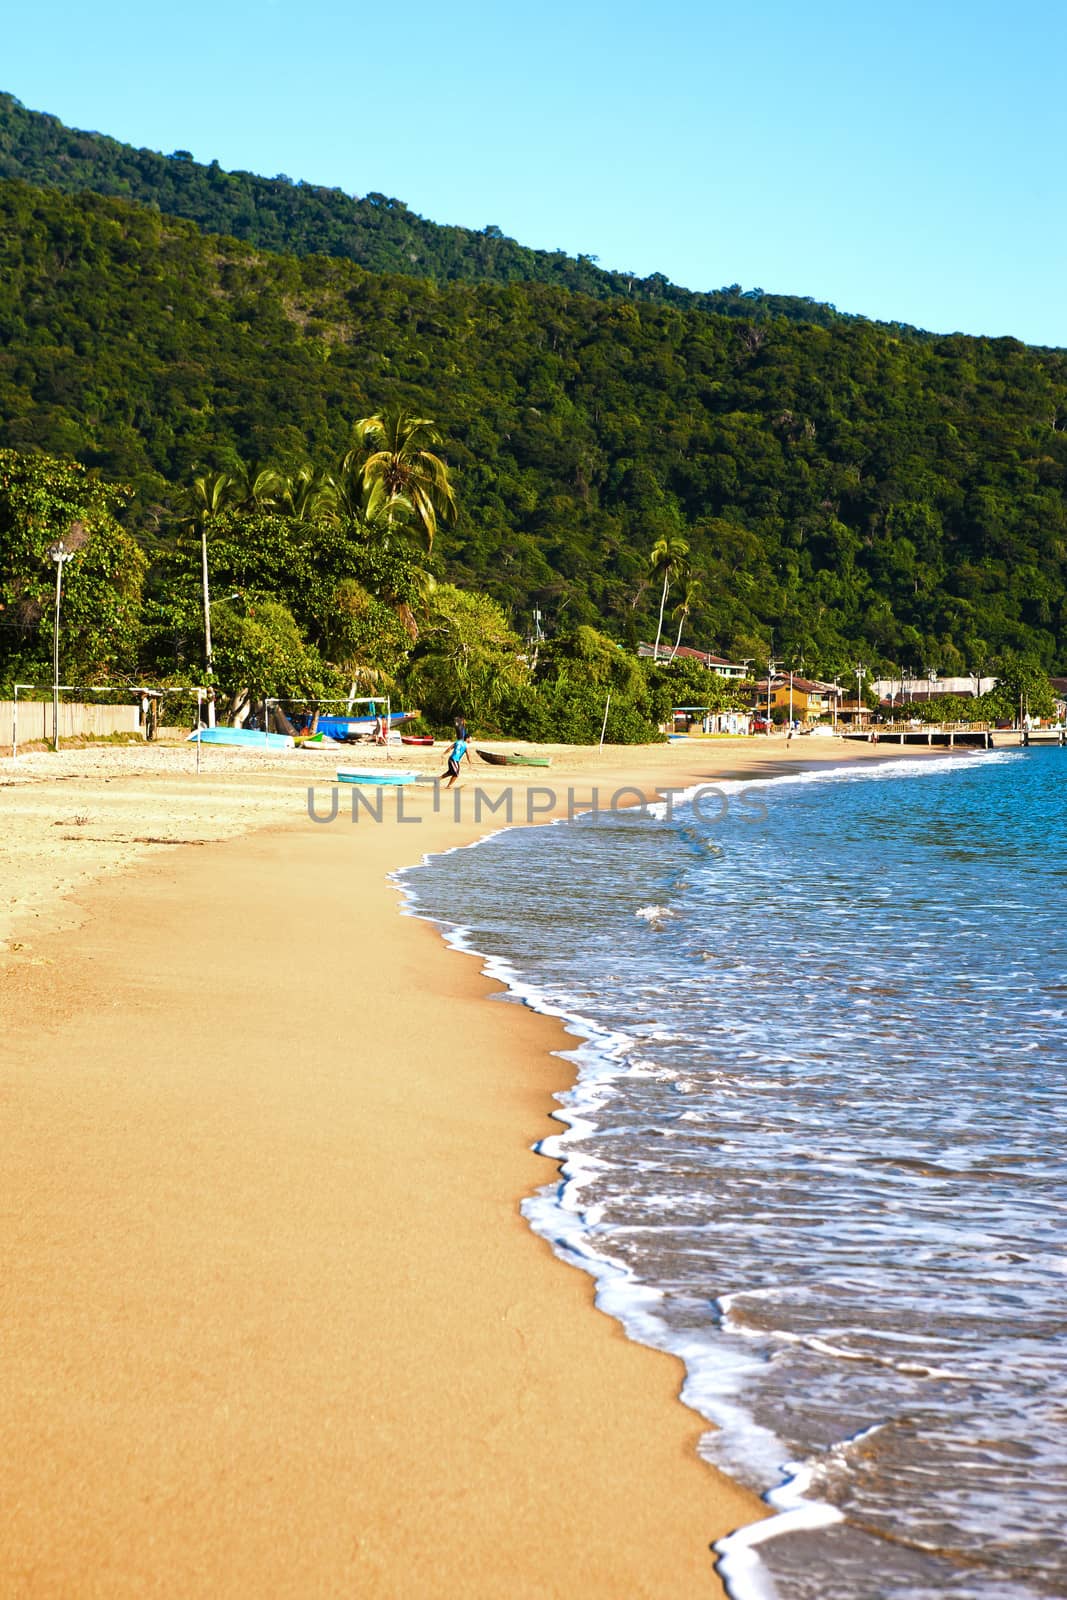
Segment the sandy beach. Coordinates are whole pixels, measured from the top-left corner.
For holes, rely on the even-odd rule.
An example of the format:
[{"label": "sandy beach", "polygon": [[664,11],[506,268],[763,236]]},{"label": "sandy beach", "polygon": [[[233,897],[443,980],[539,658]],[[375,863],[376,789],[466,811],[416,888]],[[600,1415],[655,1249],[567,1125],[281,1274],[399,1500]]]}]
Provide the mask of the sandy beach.
[{"label": "sandy beach", "polygon": [[[499,814],[473,819],[474,788],[524,796],[529,785],[606,793],[887,756],[864,745],[770,739],[589,752],[553,750],[551,770],[465,768],[458,818],[423,785],[405,789],[405,819],[387,802],[381,824],[349,817],[350,790],[334,823],[308,821],[309,784],[326,810],[337,753],[267,757],[211,750],[198,777],[188,747],[84,750],[0,760],[0,1019],[5,1123],[4,1401],[0,1431],[5,1501],[0,1536],[0,1592],[14,1596],[516,1596],[665,1597],[721,1594],[708,1545],[763,1512],[759,1500],[703,1465],[693,1448],[704,1424],[677,1400],[681,1366],[631,1342],[593,1306],[591,1281],[559,1263],[519,1217],[519,1201],[553,1174],[533,1150],[568,1074],[561,1028],[519,1007],[484,1004],[495,987],[423,922],[400,915],[390,871],[500,826]],[[437,773],[440,750],[393,757]]]}]

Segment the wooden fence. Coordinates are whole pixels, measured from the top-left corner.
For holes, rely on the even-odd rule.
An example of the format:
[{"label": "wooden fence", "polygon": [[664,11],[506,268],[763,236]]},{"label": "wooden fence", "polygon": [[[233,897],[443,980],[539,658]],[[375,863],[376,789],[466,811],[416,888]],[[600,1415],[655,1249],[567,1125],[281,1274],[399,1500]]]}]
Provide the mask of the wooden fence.
[{"label": "wooden fence", "polygon": [[[59,708],[59,727],[60,739],[82,736],[104,736],[114,733],[137,733],[142,731],[138,704],[132,700],[124,704],[87,704],[61,701]],[[20,699],[17,703],[17,743],[19,747],[37,741],[51,741],[53,737],[53,710],[51,701],[33,701]],[[12,701],[0,701],[0,737],[6,745],[14,742],[16,704]]]}]

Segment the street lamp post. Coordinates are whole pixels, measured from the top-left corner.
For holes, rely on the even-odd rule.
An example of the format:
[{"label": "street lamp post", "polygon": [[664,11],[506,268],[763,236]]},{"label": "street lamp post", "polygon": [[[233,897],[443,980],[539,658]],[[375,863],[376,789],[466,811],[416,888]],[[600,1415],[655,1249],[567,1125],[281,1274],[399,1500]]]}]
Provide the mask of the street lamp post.
[{"label": "street lamp post", "polygon": [[766,733],[769,738],[772,726],[772,686],[773,678],[777,669],[773,657],[768,663],[767,704],[767,726]]},{"label": "street lamp post", "polygon": [[213,652],[212,648],[208,567],[206,533],[206,524],[201,525],[202,580],[205,642],[205,668],[207,695],[207,715],[209,728],[215,728],[215,707],[213,663]]},{"label": "street lamp post", "polygon": [[858,665],[854,668],[857,684],[856,728],[860,728],[861,720],[862,681],[868,671],[864,666]]},{"label": "street lamp post", "polygon": [[59,684],[60,678],[59,663],[60,613],[62,590],[62,577],[64,565],[74,555],[82,540],[83,530],[80,523],[74,522],[69,531],[70,545],[61,538],[49,548],[49,555],[56,564],[56,584],[53,637],[53,751],[59,752]]}]

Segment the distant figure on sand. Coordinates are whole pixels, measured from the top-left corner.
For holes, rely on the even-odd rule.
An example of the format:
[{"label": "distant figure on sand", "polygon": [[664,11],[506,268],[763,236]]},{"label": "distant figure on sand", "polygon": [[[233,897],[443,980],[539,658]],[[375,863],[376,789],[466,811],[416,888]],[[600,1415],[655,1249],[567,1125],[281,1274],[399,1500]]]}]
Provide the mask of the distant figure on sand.
[{"label": "distant figure on sand", "polygon": [[460,715],[455,718],[454,723],[456,738],[465,742],[468,740],[468,731],[464,716]]},{"label": "distant figure on sand", "polygon": [[448,753],[446,773],[441,775],[443,780],[446,776],[448,780],[446,787],[453,787],[459,775],[461,762],[464,758],[470,763],[469,747],[464,733],[464,737],[457,737]]}]

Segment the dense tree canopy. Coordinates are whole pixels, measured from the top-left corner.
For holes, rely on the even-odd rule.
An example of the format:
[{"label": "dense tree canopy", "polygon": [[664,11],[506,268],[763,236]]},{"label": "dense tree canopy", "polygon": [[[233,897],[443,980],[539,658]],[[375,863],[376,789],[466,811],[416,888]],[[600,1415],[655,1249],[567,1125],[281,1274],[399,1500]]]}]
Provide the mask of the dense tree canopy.
[{"label": "dense tree canopy", "polygon": [[597,297],[673,303],[746,319],[783,316],[829,325],[844,320],[833,308],[803,297],[773,295],[737,286],[699,294],[670,283],[661,273],[645,277],[601,269],[592,256],[533,250],[514,241],[492,224],[479,231],[436,224],[415,214],[401,201],[373,192],[356,199],[338,189],[294,182],[284,174],[268,179],[246,172],[225,172],[217,163],[197,164],[185,150],[167,155],[131,147],[99,134],[69,129],[56,117],[27,110],[12,95],[0,93],[0,175],[75,193],[88,190],[148,204],[165,213],[193,221],[206,232],[229,235],[264,249],[299,255],[320,254],[354,261],[372,271],[411,274],[446,281],[547,283]]},{"label": "dense tree canopy", "polygon": [[75,462],[53,462],[0,449],[0,679],[29,682],[51,682],[56,565],[49,552],[61,542],[76,552],[64,565],[60,671],[78,681],[107,681],[135,666],[141,640],[140,611],[146,559],[133,537],[118,524],[114,513],[123,497],[99,482]]},{"label": "dense tree canopy", "polygon": [[[663,603],[663,635],[739,658],[776,659],[827,676],[853,665],[987,671],[1014,656],[1062,672],[1067,621],[1067,352],[1035,350],[1008,339],[913,338],[858,320],[825,327],[780,319],[754,324],[669,305],[595,299],[538,283],[488,285],[370,274],[348,261],[268,255],[119,200],[63,194],[0,181],[0,445],[67,456],[137,492],[122,517],[152,560],[147,593],[173,631],[174,562],[185,561],[186,605],[196,605],[193,554],[181,554],[187,489],[195,477],[242,462],[268,465],[288,488],[271,502],[286,526],[266,531],[254,588],[285,605],[312,646],[341,671],[390,671],[388,642],[379,661],[367,661],[373,603],[410,626],[432,576],[490,597],[522,638],[537,606],[551,635],[585,625],[629,642],[654,637]],[[330,506],[316,496],[355,444],[356,418],[402,414],[435,420],[459,515],[439,522],[431,559],[424,538],[399,551],[406,592],[365,568],[391,553],[356,528],[360,482]],[[650,553],[685,543],[690,596],[679,569],[665,599]],[[362,550],[363,567],[330,555],[332,538]],[[218,582],[250,586],[236,555]],[[239,534],[240,562],[252,563],[258,539]],[[353,629],[345,647],[327,632]]]}]

